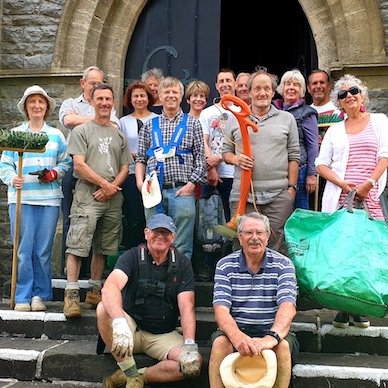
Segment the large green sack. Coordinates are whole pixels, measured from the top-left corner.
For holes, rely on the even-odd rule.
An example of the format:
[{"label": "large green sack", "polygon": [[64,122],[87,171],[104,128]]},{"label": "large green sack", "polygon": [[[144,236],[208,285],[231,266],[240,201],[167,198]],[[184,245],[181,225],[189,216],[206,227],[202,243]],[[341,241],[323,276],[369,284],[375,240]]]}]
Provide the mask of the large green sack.
[{"label": "large green sack", "polygon": [[285,238],[289,255],[295,265],[300,295],[325,307],[360,315],[382,317],[388,313],[388,227],[384,221],[370,219],[368,214],[365,210],[357,209],[341,209],[331,214],[299,209],[297,208],[285,224]]}]

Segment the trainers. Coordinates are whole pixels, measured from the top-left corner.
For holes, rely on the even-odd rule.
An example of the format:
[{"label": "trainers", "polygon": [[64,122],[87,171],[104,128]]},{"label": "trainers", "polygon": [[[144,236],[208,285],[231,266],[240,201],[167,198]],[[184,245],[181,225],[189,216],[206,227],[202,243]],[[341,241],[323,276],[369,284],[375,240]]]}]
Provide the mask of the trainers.
[{"label": "trainers", "polygon": [[370,322],[366,317],[359,315],[354,315],[353,318],[353,325],[360,328],[366,328],[370,326]]},{"label": "trainers", "polygon": [[334,320],[332,322],[333,326],[337,328],[345,328],[349,327],[349,314],[344,312],[339,312],[341,313],[338,313]]},{"label": "trainers", "polygon": [[125,387],[127,382],[127,378],[124,372],[120,369],[119,369],[112,373],[111,375],[107,376],[103,379],[102,387],[105,388],[123,388]]},{"label": "trainers", "polygon": [[138,374],[138,375],[130,377],[127,376],[126,379],[126,388],[143,388],[145,383],[144,380],[144,374]]},{"label": "trainers", "polygon": [[96,308],[99,302],[101,302],[102,299],[101,294],[101,288],[96,286],[92,286],[94,287],[88,291],[87,290],[85,301],[86,307],[91,308]]},{"label": "trainers", "polygon": [[42,300],[39,296],[34,296],[33,298],[32,296],[31,307],[31,311],[45,311],[46,309],[46,307]]},{"label": "trainers", "polygon": [[80,305],[79,290],[77,289],[67,289],[66,291],[65,289],[64,305],[63,312],[65,316],[69,318],[80,317],[81,315]]},{"label": "trainers", "polygon": [[26,312],[31,310],[31,307],[29,303],[17,303],[16,305],[15,303],[14,309],[15,311]]}]

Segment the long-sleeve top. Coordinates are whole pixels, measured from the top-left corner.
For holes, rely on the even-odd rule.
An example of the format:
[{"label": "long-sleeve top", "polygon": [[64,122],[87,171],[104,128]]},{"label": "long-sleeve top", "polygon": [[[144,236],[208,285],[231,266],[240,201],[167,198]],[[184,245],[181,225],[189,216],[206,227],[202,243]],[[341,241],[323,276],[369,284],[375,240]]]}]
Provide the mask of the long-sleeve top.
[{"label": "long-sleeve top", "polygon": [[[60,202],[63,197],[60,180],[70,168],[72,163],[71,157],[67,153],[67,146],[65,138],[60,130],[50,126],[45,123],[41,131],[46,133],[49,137],[49,141],[46,145],[46,149],[44,153],[23,152],[23,160],[22,175],[24,179],[23,186],[21,190],[21,204],[41,205],[60,206]],[[12,181],[18,174],[18,162],[19,156],[18,152],[10,151],[3,151],[0,164],[0,178],[8,187],[8,203],[16,203],[17,191],[12,185]],[[29,175],[30,172],[34,172],[45,169],[55,169],[58,175],[57,180],[49,183],[41,183],[36,175]],[[13,129],[15,131],[32,132],[26,121],[25,123]]]},{"label": "long-sleeve top", "polygon": [[[319,154],[315,161],[315,166],[324,165],[331,168],[334,173],[341,179],[344,179],[349,156],[349,142],[346,131],[345,124],[345,120],[332,125],[327,131],[320,148]],[[371,113],[370,115],[373,129],[376,135],[378,146],[377,158],[388,157],[388,119],[385,114],[377,113]],[[337,208],[342,188],[327,180],[322,200],[322,211],[329,212],[334,212]],[[378,181],[378,195],[381,195],[386,185],[387,173],[385,170]]]}]

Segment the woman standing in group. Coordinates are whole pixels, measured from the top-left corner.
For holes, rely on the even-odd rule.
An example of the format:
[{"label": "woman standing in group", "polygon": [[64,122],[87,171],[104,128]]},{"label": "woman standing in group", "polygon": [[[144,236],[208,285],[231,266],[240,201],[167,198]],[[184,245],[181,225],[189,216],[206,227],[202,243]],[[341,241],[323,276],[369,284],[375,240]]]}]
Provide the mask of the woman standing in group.
[{"label": "woman standing in group", "polygon": [[[136,158],[138,143],[138,132],[143,124],[157,115],[149,110],[154,103],[154,99],[150,88],[143,82],[136,80],[127,86],[123,100],[124,106],[134,111],[133,112],[121,118],[120,123],[121,130],[126,134],[128,141],[130,151],[134,159]],[[123,209],[124,221],[122,245],[127,249],[138,245],[144,241],[144,234],[145,222],[144,209],[142,201],[141,194],[137,189],[135,177],[135,164],[129,165],[129,175],[122,188],[124,198]]]},{"label": "woman standing in group", "polygon": [[318,115],[316,110],[307,105],[304,98],[306,91],[306,85],[304,77],[299,70],[295,69],[284,73],[278,86],[277,91],[283,98],[274,101],[274,105],[278,108],[289,112],[294,115],[298,127],[300,150],[300,162],[297,186],[293,189],[296,189],[295,208],[309,209],[309,195],[315,191],[317,180],[317,175],[314,162],[318,154],[318,130],[317,119]]},{"label": "woman standing in group", "polygon": [[[356,190],[356,200],[365,201],[372,216],[377,219],[384,219],[380,198],[386,184],[388,161],[388,117],[383,114],[367,112],[366,107],[369,101],[367,88],[360,79],[348,74],[340,78],[335,84],[332,94],[332,100],[342,112],[347,113],[344,121],[334,124],[328,129],[321,145],[319,156],[315,162],[319,174],[327,181],[322,200],[322,212],[333,212],[343,205],[347,195],[351,190]],[[340,312],[333,321],[333,326],[341,328],[349,326],[349,314]],[[366,318],[359,315],[354,315],[354,325],[360,327],[369,327],[369,322]]]},{"label": "woman standing in group", "polygon": [[198,119],[201,112],[206,106],[208,97],[210,93],[210,89],[208,85],[204,82],[199,80],[195,80],[190,82],[187,86],[186,90],[185,95],[186,100],[189,105],[190,109],[188,114]]},{"label": "woman standing in group", "polygon": [[43,311],[47,308],[43,302],[52,300],[51,272],[52,250],[61,202],[63,195],[59,181],[71,167],[71,159],[66,150],[66,141],[61,131],[48,125],[45,121],[55,108],[55,100],[49,96],[45,90],[36,84],[26,89],[23,96],[17,105],[18,110],[26,117],[27,121],[12,130],[33,133],[46,133],[49,139],[44,153],[23,152],[23,166],[22,177],[18,177],[18,152],[6,151],[2,152],[0,167],[0,178],[8,187],[8,202],[12,237],[14,236],[17,190],[21,190],[21,223],[18,255],[18,274],[15,295],[15,311]]}]

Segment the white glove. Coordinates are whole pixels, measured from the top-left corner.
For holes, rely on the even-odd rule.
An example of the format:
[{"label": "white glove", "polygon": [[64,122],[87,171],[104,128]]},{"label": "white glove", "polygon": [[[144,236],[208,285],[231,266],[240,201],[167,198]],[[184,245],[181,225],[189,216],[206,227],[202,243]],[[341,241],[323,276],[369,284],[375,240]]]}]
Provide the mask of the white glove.
[{"label": "white glove", "polygon": [[181,346],[181,350],[179,358],[179,362],[180,370],[185,377],[189,378],[194,377],[199,375],[201,370],[201,357],[198,351],[198,345],[192,340],[186,340],[184,344]]},{"label": "white glove", "polygon": [[123,358],[127,355],[131,356],[133,351],[133,335],[129,327],[125,318],[123,317],[120,317],[113,319],[112,324],[113,333],[112,334],[112,341],[111,352],[115,354],[119,357]]}]

